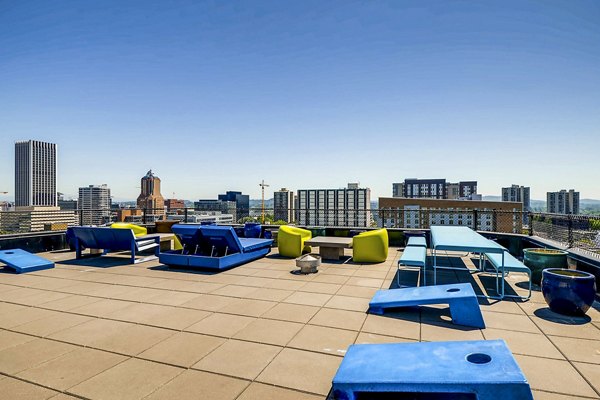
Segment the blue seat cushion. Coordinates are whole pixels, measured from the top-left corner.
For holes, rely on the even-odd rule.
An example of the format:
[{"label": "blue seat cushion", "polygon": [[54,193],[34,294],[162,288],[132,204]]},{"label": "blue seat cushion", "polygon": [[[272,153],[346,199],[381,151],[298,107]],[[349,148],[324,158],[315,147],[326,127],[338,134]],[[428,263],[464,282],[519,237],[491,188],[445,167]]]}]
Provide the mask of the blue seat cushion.
[{"label": "blue seat cushion", "polygon": [[249,252],[268,247],[272,245],[273,241],[274,240],[270,239],[246,238],[238,238],[240,242],[244,252]]}]

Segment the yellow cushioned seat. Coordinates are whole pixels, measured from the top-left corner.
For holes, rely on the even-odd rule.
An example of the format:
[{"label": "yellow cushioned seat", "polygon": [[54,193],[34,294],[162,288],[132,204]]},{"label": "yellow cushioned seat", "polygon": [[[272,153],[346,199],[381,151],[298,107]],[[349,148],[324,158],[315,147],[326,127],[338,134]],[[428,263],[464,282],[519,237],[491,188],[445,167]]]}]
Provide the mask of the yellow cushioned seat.
[{"label": "yellow cushioned seat", "polygon": [[129,223],[116,222],[118,223],[112,223],[111,228],[122,229],[131,229],[136,237],[143,236],[147,234],[147,229],[144,227],[137,225]]},{"label": "yellow cushioned seat", "polygon": [[388,253],[388,234],[387,229],[380,229],[376,230],[361,233],[353,237],[353,262],[361,262],[378,263],[383,262],[387,259]]},{"label": "yellow cushioned seat", "polygon": [[307,253],[311,251],[310,246],[304,246],[304,241],[312,239],[312,233],[308,230],[290,226],[283,225],[279,229],[277,238],[279,254],[286,257],[293,257],[295,258],[301,256],[303,252]]}]

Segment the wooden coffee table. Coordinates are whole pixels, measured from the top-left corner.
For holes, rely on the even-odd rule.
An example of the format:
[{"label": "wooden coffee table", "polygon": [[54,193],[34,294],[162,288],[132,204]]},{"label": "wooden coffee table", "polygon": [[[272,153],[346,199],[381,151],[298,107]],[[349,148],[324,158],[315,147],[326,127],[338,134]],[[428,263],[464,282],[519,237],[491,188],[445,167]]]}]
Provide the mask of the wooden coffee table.
[{"label": "wooden coffee table", "polygon": [[320,236],[319,236],[306,241],[305,244],[311,246],[319,247],[319,253],[323,259],[334,260],[339,260],[344,254],[344,248],[352,248],[352,238]]}]

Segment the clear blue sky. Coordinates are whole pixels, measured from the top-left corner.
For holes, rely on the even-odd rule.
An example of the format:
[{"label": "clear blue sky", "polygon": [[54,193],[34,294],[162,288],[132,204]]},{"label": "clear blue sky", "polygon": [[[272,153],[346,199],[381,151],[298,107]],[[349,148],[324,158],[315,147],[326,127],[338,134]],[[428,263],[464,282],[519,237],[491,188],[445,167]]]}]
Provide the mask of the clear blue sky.
[{"label": "clear blue sky", "polygon": [[501,187],[514,183],[532,186],[532,198],[545,199],[545,191],[575,188],[585,198],[600,198],[600,1],[570,1],[288,1],[0,1],[0,191],[14,192],[14,141],[29,138],[59,143],[59,190],[74,196],[79,186],[107,183],[117,199],[137,197],[140,177],[151,167],[163,181],[163,196],[189,199],[212,198],[226,190],[241,190],[259,199],[261,179],[277,188],[341,187],[354,180],[371,189],[373,197],[390,196],[392,183],[409,177],[478,180],[480,193],[499,195]]}]

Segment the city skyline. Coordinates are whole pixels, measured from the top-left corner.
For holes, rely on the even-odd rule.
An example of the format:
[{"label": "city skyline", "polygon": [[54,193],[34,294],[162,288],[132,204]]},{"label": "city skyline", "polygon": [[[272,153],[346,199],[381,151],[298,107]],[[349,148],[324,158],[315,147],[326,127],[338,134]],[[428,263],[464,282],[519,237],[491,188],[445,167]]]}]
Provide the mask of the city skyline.
[{"label": "city skyline", "polygon": [[106,2],[84,6],[69,1],[54,5],[43,2],[14,3],[0,10],[0,133],[0,191],[9,191],[0,200],[14,198],[14,142],[29,139],[58,143],[58,190],[76,198],[77,188],[98,182],[107,183],[117,199],[136,199],[140,177],[151,168],[162,178],[164,198],[202,199],[235,189],[259,199],[261,179],[273,187],[303,187],[340,188],[353,181],[371,189],[373,198],[391,195],[391,184],[407,178],[477,179],[480,194],[499,196],[502,188],[517,183],[531,187],[531,199],[545,199],[546,193],[572,187],[584,198],[600,199],[596,150],[599,139],[600,69],[600,3],[583,1],[578,3],[509,1],[500,3],[391,2],[215,3]]}]

